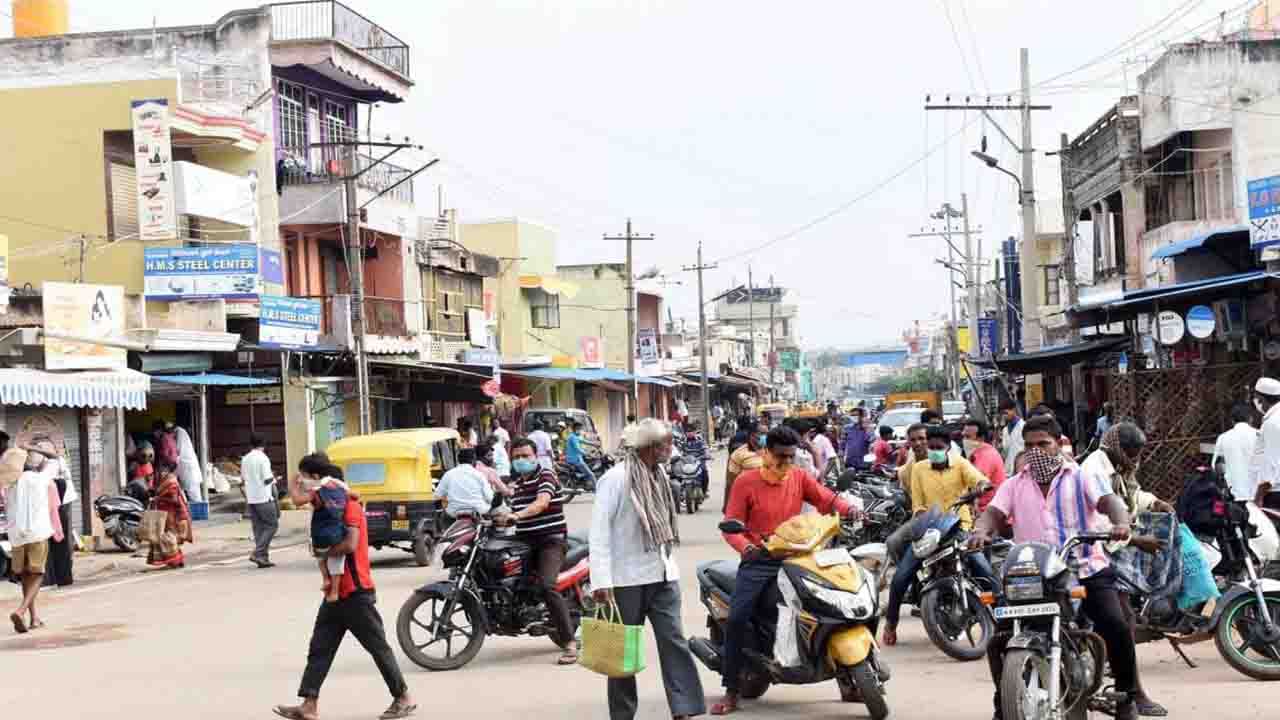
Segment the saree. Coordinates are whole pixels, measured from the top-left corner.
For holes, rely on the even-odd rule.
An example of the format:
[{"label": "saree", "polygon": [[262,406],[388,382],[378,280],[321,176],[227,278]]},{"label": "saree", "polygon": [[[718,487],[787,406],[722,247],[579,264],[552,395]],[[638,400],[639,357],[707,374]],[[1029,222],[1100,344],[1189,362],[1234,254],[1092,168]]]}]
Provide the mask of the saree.
[{"label": "saree", "polygon": [[165,530],[159,542],[151,543],[147,561],[149,565],[161,567],[184,567],[185,561],[181,548],[182,543],[193,542],[191,518],[186,496],[175,477],[170,475],[158,484],[151,502],[153,509],[168,513],[168,519]]}]

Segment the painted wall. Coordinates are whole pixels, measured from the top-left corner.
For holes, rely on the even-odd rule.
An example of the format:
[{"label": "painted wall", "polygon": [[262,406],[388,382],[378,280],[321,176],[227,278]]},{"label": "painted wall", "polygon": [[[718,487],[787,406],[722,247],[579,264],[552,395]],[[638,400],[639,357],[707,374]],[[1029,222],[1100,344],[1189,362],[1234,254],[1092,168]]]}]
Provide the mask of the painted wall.
[{"label": "painted wall", "polygon": [[[470,250],[500,258],[501,273],[485,288],[494,287],[498,325],[499,349],[505,359],[533,355],[549,355],[564,354],[558,347],[560,343],[559,329],[533,329],[528,293],[519,288],[520,275],[549,275],[555,272],[556,235],[554,231],[542,225],[513,218],[475,223],[468,223],[460,225],[460,242]],[[521,258],[516,261],[502,258]]]},{"label": "painted wall", "polygon": [[580,355],[580,339],[585,336],[598,336],[603,338],[605,366],[624,371],[626,367],[627,337],[625,267],[620,264],[558,266],[556,275],[579,286],[579,292],[572,298],[562,298],[560,311],[561,325],[556,344],[574,356]]}]

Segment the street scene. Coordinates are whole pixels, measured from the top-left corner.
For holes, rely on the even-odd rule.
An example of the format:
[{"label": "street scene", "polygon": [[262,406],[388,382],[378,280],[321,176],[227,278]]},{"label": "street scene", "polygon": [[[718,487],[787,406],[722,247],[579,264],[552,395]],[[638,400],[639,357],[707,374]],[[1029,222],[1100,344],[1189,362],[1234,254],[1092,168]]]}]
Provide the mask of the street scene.
[{"label": "street scene", "polygon": [[0,667],[6,712],[79,717],[481,718],[938,717],[1050,720],[1265,716],[1280,684],[1280,152],[1280,0],[1151,0],[1140,3],[919,0],[897,3],[610,0],[293,0],[275,3],[17,0],[0,4],[0,193]]}]

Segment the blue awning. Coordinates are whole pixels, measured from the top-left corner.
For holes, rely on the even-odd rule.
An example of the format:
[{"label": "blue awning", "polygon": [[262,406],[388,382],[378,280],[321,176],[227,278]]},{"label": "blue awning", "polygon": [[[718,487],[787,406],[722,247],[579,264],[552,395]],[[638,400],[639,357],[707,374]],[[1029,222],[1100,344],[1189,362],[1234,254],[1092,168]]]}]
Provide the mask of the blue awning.
[{"label": "blue awning", "polygon": [[1103,305],[1101,309],[1119,309],[1131,306],[1150,304],[1154,301],[1180,297],[1188,297],[1247,284],[1268,277],[1268,273],[1264,271],[1253,271],[1244,273],[1164,286],[1125,293],[1122,299]]},{"label": "blue awning", "polygon": [[280,383],[279,378],[255,378],[217,373],[194,374],[151,375],[153,381],[180,385],[234,387],[276,385]]},{"label": "blue awning", "polygon": [[1249,232],[1249,227],[1244,225],[1238,225],[1233,227],[1217,230],[1163,246],[1154,251],[1151,256],[1152,260],[1171,258],[1192,250],[1204,247],[1207,242],[1217,237],[1242,233],[1247,236]]},{"label": "blue awning", "polygon": [[634,377],[624,372],[606,368],[602,369],[565,368],[544,367],[540,368],[503,369],[501,373],[548,380],[576,381],[581,382],[608,382],[623,383],[632,381]]}]

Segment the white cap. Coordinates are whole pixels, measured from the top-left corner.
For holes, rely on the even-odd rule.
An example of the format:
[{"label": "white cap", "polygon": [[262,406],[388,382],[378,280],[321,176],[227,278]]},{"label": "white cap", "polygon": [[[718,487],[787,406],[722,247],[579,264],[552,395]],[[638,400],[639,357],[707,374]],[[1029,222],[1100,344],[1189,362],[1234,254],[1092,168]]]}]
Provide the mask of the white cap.
[{"label": "white cap", "polygon": [[1276,397],[1280,397],[1280,380],[1268,377],[1261,377],[1256,383],[1254,389],[1256,393]]}]

